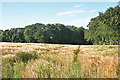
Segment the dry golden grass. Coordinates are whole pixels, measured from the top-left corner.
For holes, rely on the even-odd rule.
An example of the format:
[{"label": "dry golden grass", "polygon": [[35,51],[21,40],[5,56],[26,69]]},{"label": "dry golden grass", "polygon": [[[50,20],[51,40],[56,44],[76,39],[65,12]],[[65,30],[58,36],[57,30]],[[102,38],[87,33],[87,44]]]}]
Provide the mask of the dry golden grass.
[{"label": "dry golden grass", "polygon": [[[85,46],[81,46],[81,50],[79,54],[79,58],[77,59],[79,59],[81,63],[83,68],[84,68],[86,74],[84,74],[88,77],[101,78],[115,78],[113,77],[117,78],[118,76],[118,47],[117,45],[113,46],[106,45],[102,46],[104,45],[95,46],[97,45],[87,46],[87,45]],[[87,51],[86,49],[87,47]]]},{"label": "dry golden grass", "polygon": [[[12,76],[12,73],[11,76],[3,74],[2,77],[13,77],[18,78],[16,77],[29,78],[49,78],[47,77],[56,78],[97,78],[118,78],[118,45],[80,45],[80,48],[79,45],[69,45],[51,44],[32,43],[0,43],[1,46],[2,44],[2,58],[3,62],[7,59],[13,57],[18,57],[16,53],[23,52],[31,54],[35,54],[39,57],[36,59],[31,59],[26,63],[20,62],[23,67],[22,70],[20,69],[21,76],[17,75],[18,72],[16,70],[16,75],[14,72],[13,74],[17,76]],[[16,66],[20,67],[16,64],[19,62],[14,62],[13,70],[15,69],[15,65]],[[1,66],[5,67],[7,63],[5,63]],[[76,53],[77,49],[79,51]],[[18,59],[20,58],[15,58]],[[79,50],[78,48],[79,46]],[[23,69],[24,67],[24,71]],[[5,68],[4,69],[5,71]]]}]

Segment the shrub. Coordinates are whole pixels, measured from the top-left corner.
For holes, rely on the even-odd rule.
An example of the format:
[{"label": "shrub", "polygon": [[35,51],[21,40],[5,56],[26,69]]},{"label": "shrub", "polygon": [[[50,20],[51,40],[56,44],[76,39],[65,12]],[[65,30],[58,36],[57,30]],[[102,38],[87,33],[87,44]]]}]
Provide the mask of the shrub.
[{"label": "shrub", "polygon": [[16,54],[24,63],[28,63],[28,61],[30,61],[31,59],[35,59],[33,60],[38,59],[38,55],[36,53],[32,54],[24,52],[20,52]]}]

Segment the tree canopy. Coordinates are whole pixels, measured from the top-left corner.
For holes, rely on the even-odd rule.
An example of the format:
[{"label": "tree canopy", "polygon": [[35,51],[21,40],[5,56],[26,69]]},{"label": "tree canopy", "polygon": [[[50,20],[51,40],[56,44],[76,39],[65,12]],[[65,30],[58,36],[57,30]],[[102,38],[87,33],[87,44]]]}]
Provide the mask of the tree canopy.
[{"label": "tree canopy", "polygon": [[24,27],[26,28],[13,28],[9,30],[6,30],[2,32],[2,41],[9,42],[20,42],[35,43],[50,43],[65,44],[85,44],[84,37],[84,28],[82,27],[78,28],[74,26],[66,26],[62,24],[47,24],[35,23],[37,24],[34,24],[30,25]]},{"label": "tree canopy", "polygon": [[99,16],[96,17],[91,19],[90,23],[86,26],[89,27],[89,30],[85,30],[85,37],[87,40],[91,40],[93,44],[101,44],[99,45],[104,44],[109,44],[107,45],[111,44],[109,45],[119,44],[120,34],[119,35],[120,29],[120,7],[118,6],[114,7],[115,8],[111,7],[104,12],[106,13],[99,12]]}]

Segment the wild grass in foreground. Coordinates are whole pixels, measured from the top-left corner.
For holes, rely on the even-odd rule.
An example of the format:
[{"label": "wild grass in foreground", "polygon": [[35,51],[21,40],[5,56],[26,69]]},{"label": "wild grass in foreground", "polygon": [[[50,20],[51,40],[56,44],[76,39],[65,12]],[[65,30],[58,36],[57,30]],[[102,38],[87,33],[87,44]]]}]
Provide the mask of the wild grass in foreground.
[{"label": "wild grass in foreground", "polygon": [[116,45],[112,46],[108,45],[104,46],[100,45],[101,46],[93,45],[80,45],[82,46],[76,45],[66,45],[48,44],[37,44],[33,43],[25,44],[6,43],[2,43],[2,77],[5,78],[118,78],[118,46]]}]

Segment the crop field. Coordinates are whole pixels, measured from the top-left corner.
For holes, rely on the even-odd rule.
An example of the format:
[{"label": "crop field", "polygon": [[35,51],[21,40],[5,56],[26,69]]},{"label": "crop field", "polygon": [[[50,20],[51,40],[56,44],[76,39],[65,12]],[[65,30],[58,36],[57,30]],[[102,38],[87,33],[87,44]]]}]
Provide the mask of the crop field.
[{"label": "crop field", "polygon": [[4,78],[118,78],[118,45],[70,45],[52,44],[32,43],[0,43],[1,50],[2,54],[2,72],[1,76]]}]

